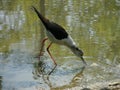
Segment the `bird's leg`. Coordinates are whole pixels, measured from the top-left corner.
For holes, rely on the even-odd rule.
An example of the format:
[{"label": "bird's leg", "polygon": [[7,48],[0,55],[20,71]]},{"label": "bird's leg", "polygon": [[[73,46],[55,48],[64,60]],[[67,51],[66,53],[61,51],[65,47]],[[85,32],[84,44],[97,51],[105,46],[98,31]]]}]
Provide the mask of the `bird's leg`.
[{"label": "bird's leg", "polygon": [[85,66],[87,65],[87,64],[83,57],[81,55],[81,58]]},{"label": "bird's leg", "polygon": [[47,48],[47,51],[53,61],[56,66],[57,64],[51,54],[49,50],[49,49],[52,44],[52,41]]},{"label": "bird's leg", "polygon": [[57,65],[57,64],[51,54],[49,50],[49,49],[52,44],[52,41],[47,48],[47,51],[53,61],[55,65],[51,72],[50,71],[49,75],[53,72]]},{"label": "bird's leg", "polygon": [[42,56],[42,53],[45,41],[49,39],[48,38],[44,38],[42,41],[42,46],[41,47],[39,56]]},{"label": "bird's leg", "polygon": [[52,75],[51,74],[55,69],[57,65],[57,63],[51,71],[50,71],[48,75]]}]

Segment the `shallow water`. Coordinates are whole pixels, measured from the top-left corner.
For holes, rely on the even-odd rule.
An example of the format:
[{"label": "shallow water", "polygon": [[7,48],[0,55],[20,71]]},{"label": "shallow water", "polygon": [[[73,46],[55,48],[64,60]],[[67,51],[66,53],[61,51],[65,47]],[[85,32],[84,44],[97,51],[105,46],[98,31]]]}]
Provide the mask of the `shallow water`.
[{"label": "shallow water", "polygon": [[[11,0],[0,0],[1,7],[0,14],[0,90],[64,90],[73,89],[80,87],[80,89],[85,88],[98,83],[105,83],[111,81],[117,80],[117,82],[120,82],[120,42],[119,44],[120,38],[120,5],[119,0],[109,0],[111,1],[105,0],[79,0],[81,1],[65,0],[60,1],[52,0],[45,0],[45,13],[48,18],[53,21],[58,23],[63,26],[66,30],[72,37],[76,43],[78,47],[80,47],[84,52],[84,57],[88,65],[84,68],[81,60],[72,54],[72,52],[66,47],[53,44],[50,50],[55,59],[57,66],[53,72],[49,75],[47,74],[52,70],[54,66],[53,62],[46,51],[44,55],[41,57],[41,61],[39,62],[38,58],[34,58],[38,55],[40,48],[40,41],[41,35],[40,29],[41,27],[38,18],[35,14],[31,9],[32,4],[33,5],[38,8],[38,4],[39,0],[34,2],[33,1],[15,0],[14,2]],[[49,43],[49,40],[46,44],[46,47]]]}]

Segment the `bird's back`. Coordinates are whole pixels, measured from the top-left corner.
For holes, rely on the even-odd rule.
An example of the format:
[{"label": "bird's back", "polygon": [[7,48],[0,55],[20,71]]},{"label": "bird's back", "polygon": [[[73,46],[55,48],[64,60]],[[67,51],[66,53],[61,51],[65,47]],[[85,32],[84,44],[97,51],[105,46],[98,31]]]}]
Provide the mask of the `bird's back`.
[{"label": "bird's back", "polygon": [[51,22],[40,14],[40,12],[38,12],[38,11],[34,6],[33,8],[34,10],[44,25],[47,31],[50,32],[52,33],[50,34],[54,34],[53,35],[56,39],[60,40],[64,39],[68,37],[68,34],[63,27],[53,22]]}]

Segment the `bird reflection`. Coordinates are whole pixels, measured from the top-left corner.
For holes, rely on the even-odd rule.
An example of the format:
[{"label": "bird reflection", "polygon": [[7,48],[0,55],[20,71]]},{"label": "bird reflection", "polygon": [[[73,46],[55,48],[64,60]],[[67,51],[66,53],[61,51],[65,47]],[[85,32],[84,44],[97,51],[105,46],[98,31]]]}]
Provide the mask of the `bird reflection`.
[{"label": "bird reflection", "polygon": [[[34,63],[34,67],[35,69],[33,73],[34,74],[38,75],[36,76],[45,75],[51,75],[54,71],[56,67],[55,65],[52,69],[50,66],[46,66],[48,65],[44,63],[43,60],[38,60],[38,62]],[[47,70],[50,69],[50,71]]]},{"label": "bird reflection", "polygon": [[[52,88],[50,89],[53,90],[65,90],[63,89],[68,90],[66,89],[70,88],[74,87],[78,85],[78,80],[80,80],[81,78],[81,80],[85,78],[83,78],[84,76],[83,71],[85,70],[85,66],[84,66],[80,68],[80,72],[75,75],[71,80],[69,83],[70,84],[65,85]],[[61,83],[62,83],[62,82],[61,81]],[[71,90],[72,90],[72,89],[71,88]],[[86,90],[86,89],[85,88],[85,90]]]},{"label": "bird reflection", "polygon": [[35,79],[42,78],[44,82],[45,83],[50,87],[51,87],[51,83],[49,79],[49,75],[53,72],[50,72],[48,75],[45,69],[46,67],[45,63],[41,60],[41,61],[34,63],[34,69],[32,73],[33,73],[33,78]]},{"label": "bird reflection", "polygon": [[83,71],[84,71],[86,67],[84,65],[81,69],[81,71],[74,76],[71,82],[72,83],[76,82],[79,78],[83,77]]},{"label": "bird reflection", "polygon": [[44,62],[40,61],[39,62],[35,62],[34,65],[34,69],[36,69],[32,72],[33,74],[34,75],[38,77],[40,77],[40,76],[45,74],[45,66]]},{"label": "bird reflection", "polygon": [[[58,72],[55,72],[53,76],[53,71],[55,70],[52,70],[52,71],[48,73],[48,66],[44,64],[47,64],[41,60],[38,62],[34,63],[34,68],[33,75],[34,79],[40,80],[38,79],[43,80],[39,83],[42,84],[47,84],[48,85],[50,89],[63,89],[68,88],[73,86],[73,87],[77,85],[78,84],[77,81],[80,80],[84,79],[84,74],[83,73],[85,69],[85,66],[82,67],[78,69],[76,69],[76,72],[78,72],[78,73],[74,74],[74,76],[70,78],[69,77],[68,80],[69,82],[70,80],[69,85],[66,85],[66,84],[62,86],[57,85],[59,86],[54,86],[54,82],[55,83],[57,82],[53,80],[58,80],[56,79],[60,77],[59,76]],[[60,81],[62,80],[62,76],[64,79],[64,75],[61,76],[61,73],[60,75],[61,79]],[[68,73],[67,74],[66,72],[65,76],[68,74],[68,78],[70,73]],[[56,68],[59,70],[59,68],[62,68],[60,67]],[[74,72],[72,72],[71,74],[76,73]],[[57,67],[52,68],[54,69]],[[52,73],[52,78],[51,76]],[[63,83],[65,82],[60,82]],[[79,70],[79,72],[77,71]]]}]

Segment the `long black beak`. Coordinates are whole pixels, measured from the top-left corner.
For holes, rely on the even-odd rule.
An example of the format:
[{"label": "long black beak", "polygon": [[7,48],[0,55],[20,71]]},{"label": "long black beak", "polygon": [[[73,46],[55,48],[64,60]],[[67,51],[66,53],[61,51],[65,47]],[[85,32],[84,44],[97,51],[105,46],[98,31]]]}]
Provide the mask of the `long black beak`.
[{"label": "long black beak", "polygon": [[81,58],[84,64],[87,65],[86,61],[84,59],[82,55]]}]

